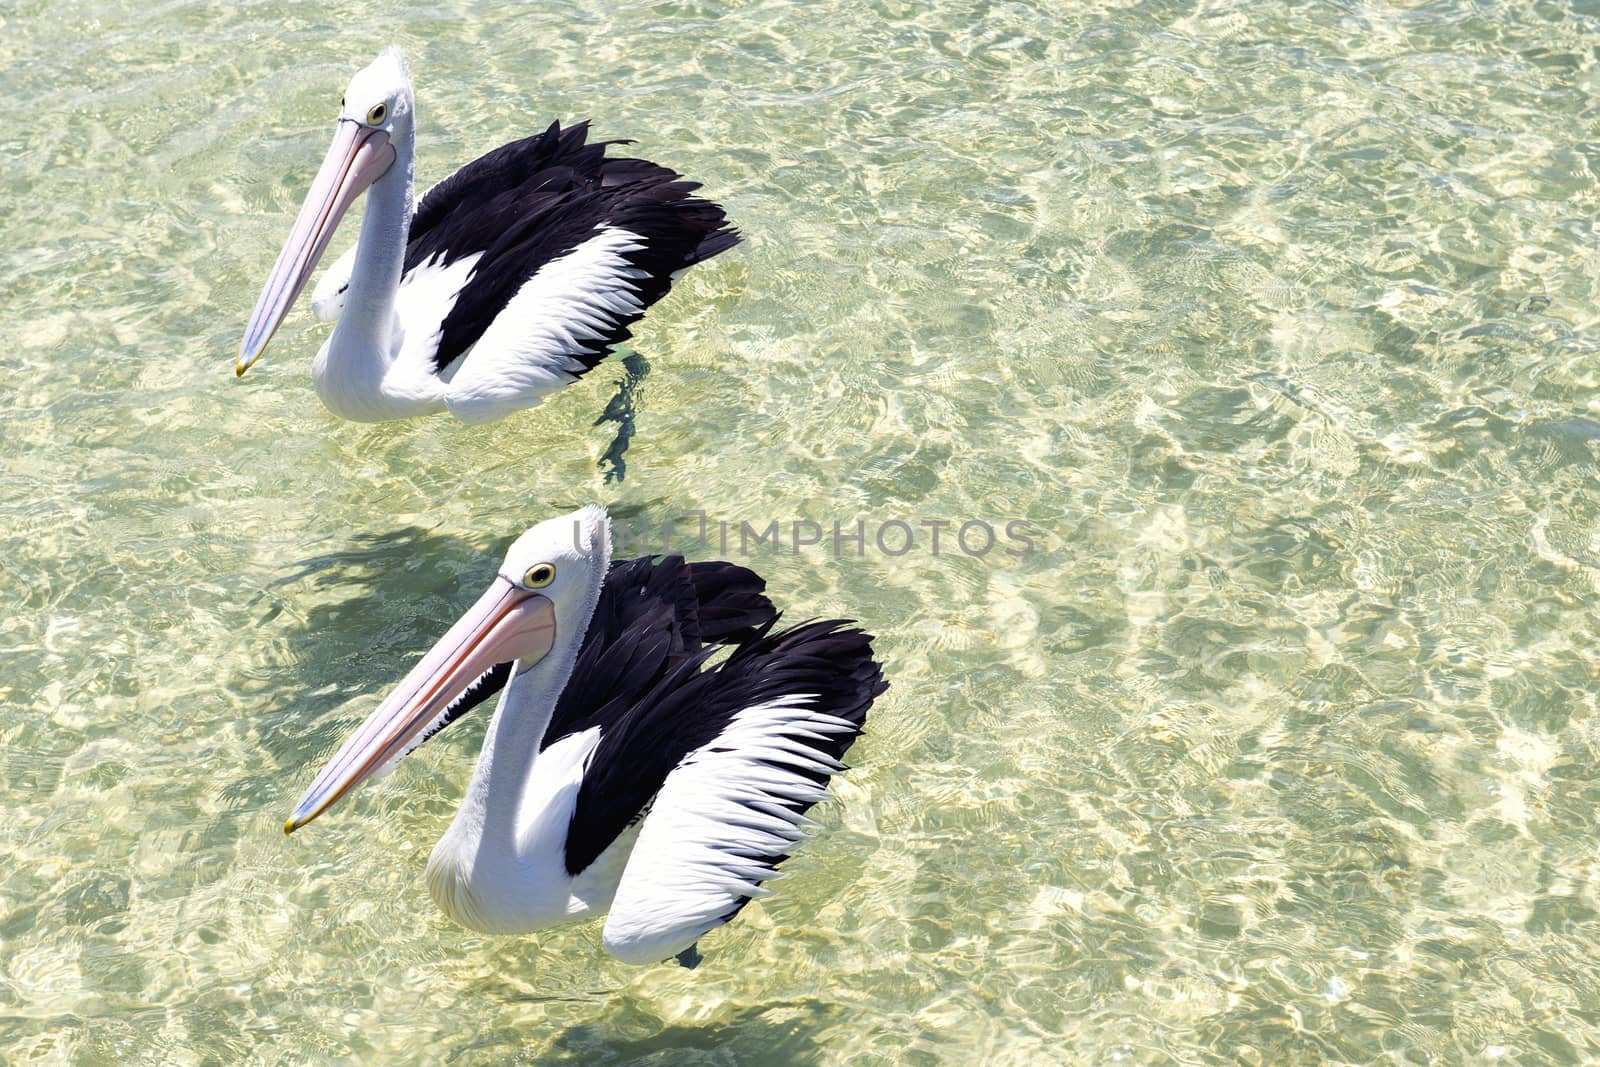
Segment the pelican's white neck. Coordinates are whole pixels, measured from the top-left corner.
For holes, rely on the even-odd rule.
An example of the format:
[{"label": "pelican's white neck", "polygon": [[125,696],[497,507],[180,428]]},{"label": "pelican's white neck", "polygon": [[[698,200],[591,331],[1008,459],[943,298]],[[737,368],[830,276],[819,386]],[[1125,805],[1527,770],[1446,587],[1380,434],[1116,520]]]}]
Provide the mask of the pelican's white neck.
[{"label": "pelican's white neck", "polygon": [[575,794],[577,781],[563,782],[564,775],[552,772],[539,752],[558,698],[570,678],[583,634],[567,635],[542,660],[527,669],[516,667],[494,711],[466,796],[448,830],[437,843],[427,864],[427,881],[436,902],[443,911],[470,928],[493,932],[521,932],[547,923],[546,915],[565,915],[570,908],[562,854],[571,805],[550,804],[545,794],[569,786]]},{"label": "pelican's white neck", "polygon": [[561,520],[548,520],[529,529],[509,548],[500,578],[517,585],[518,576],[547,570],[542,593],[554,614],[555,635],[548,652],[531,666],[517,663],[493,714],[467,793],[453,822],[432,851],[427,867],[428,887],[441,909],[466,926],[489,932],[525,932],[608,906],[616,884],[596,860],[575,875],[567,870],[566,843],[582,782],[600,739],[601,727],[565,732],[545,744],[557,701],[572,679],[588,631],[596,615],[609,568],[611,547],[609,520],[601,507],[590,505]]},{"label": "pelican's white neck", "polygon": [[413,195],[414,148],[411,136],[393,138],[396,158],[390,169],[373,183],[367,194],[356,259],[351,276],[344,310],[332,336],[347,342],[358,339],[379,349],[387,360],[395,328],[394,305],[402,270],[405,247],[414,208]]},{"label": "pelican's white neck", "polygon": [[536,664],[524,669],[517,666],[496,707],[468,790],[449,833],[479,838],[477,844],[509,853],[516,851],[517,822],[523,797],[558,697],[570,677],[578,644],[565,636],[559,645]]},{"label": "pelican's white neck", "polygon": [[393,382],[389,373],[404,341],[404,331],[395,307],[414,208],[414,138],[410,130],[396,129],[391,139],[396,155],[394,163],[368,190],[357,250],[342,312],[329,339],[313,362],[313,378],[323,403],[338,416],[357,421],[373,421],[426,413],[442,409],[442,391],[434,395],[433,383]]}]

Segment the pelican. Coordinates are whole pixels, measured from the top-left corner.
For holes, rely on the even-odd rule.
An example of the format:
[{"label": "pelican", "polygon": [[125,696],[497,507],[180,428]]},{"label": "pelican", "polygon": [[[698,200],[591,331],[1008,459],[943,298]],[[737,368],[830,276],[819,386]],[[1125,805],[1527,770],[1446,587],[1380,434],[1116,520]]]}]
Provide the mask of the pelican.
[{"label": "pelican", "polygon": [[867,634],[846,620],[814,621],[782,629],[759,576],[730,562],[686,562],[678,556],[610,560],[610,520],[592,504],[568,516],[534,525],[512,545],[487,591],[422,658],[325,765],[284,826],[288,834],[310,822],[368,778],[387,769],[499,688],[501,693],[463,802],[426,865],[426,881],[437,906],[462,925],[488,933],[525,933],[607,912],[602,941],[610,954],[633,965],[677,958],[692,967],[696,941],[766,893],[778,866],[816,825],[804,813],[820,800],[885,683]]},{"label": "pelican", "polygon": [[433,187],[413,209],[414,98],[403,54],[392,45],[352,78],[340,106],[334,139],[250,319],[235,369],[240,377],[256,362],[308,280],[346,210],[365,191],[369,197],[356,247],[329,270],[312,295],[317,318],[337,323],[313,362],[313,381],[324,406],[341,418],[371,423],[447,411],[464,422],[485,422],[532,406],[599,363],[684,269],[730,248],[740,239],[717,204],[689,195],[700,186],[648,160],[606,157],[610,142],[587,144],[587,123],[549,126],[543,133],[496,148]]}]

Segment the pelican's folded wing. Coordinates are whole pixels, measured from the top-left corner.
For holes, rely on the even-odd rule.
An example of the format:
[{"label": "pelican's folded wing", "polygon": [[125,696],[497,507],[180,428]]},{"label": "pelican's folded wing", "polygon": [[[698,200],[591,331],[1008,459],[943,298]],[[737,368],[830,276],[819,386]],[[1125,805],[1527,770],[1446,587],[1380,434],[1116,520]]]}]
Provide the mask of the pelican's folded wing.
[{"label": "pelican's folded wing", "polygon": [[403,271],[408,278],[475,258],[447,295],[433,337],[412,340],[450,384],[446,399],[451,412],[466,422],[482,421],[539,403],[543,396],[578,377],[601,361],[646,309],[668,291],[677,272],[730,248],[739,238],[717,205],[690,194],[699,187],[671,170],[645,160],[605,155],[612,142],[587,143],[587,122],[564,127],[554,123],[543,133],[501,146],[436,185],[418,204],[409,235]]},{"label": "pelican's folded wing", "polygon": [[[829,778],[843,768],[841,758],[863,726],[869,705],[886,686],[871,653],[869,636],[835,622],[805,624],[742,647],[722,665],[697,676],[669,699],[654,702],[650,717],[603,736],[578,799],[568,850],[594,831],[584,823],[604,813],[605,805],[585,802],[647,787],[655,762],[677,758],[648,803],[648,809],[609,912],[603,935],[608,952],[627,962],[646,963],[665,959],[692,945],[700,936],[732,918],[751,899],[765,894],[764,884],[812,826],[804,813],[826,795]],[[613,765],[626,769],[627,782],[618,775],[603,783],[594,771]],[[687,752],[680,743],[694,738]]]}]

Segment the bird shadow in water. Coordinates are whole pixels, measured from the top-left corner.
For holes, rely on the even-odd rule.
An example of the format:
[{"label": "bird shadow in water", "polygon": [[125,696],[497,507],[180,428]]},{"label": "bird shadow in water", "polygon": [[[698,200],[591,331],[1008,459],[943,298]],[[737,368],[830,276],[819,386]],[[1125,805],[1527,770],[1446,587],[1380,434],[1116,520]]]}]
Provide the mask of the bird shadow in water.
[{"label": "bird shadow in water", "polygon": [[[308,557],[268,584],[258,598],[264,604],[260,629],[284,651],[266,678],[255,680],[266,689],[262,710],[253,718],[259,742],[270,765],[261,773],[229,784],[221,791],[225,807],[240,811],[283,802],[282,791],[306,784],[298,779],[330,755],[354,723],[335,711],[358,694],[377,694],[401,678],[418,657],[478,595],[494,574],[503,549],[521,530],[508,530],[497,540],[481,542],[410,526],[386,532],[354,537],[354,547]],[[340,591],[334,599],[278,593],[282,588],[300,585]],[[314,601],[302,610],[282,610],[286,600]],[[285,785],[284,771],[293,770],[292,785]]]},{"label": "bird shadow in water", "polygon": [[[524,531],[524,523],[514,522],[484,538],[465,538],[413,525],[378,533],[353,535],[346,549],[317,554],[291,565],[259,591],[257,633],[281,650],[273,666],[241,683],[264,694],[252,721],[264,758],[260,772],[227,783],[219,794],[227,820],[295,799],[284,794],[301,789],[359,720],[354,713],[338,714],[338,710],[358,695],[375,698],[392,688],[490,583],[509,544]],[[610,507],[614,521],[638,526],[666,505],[660,499]],[[471,748],[488,715],[469,714],[453,732],[456,743]],[[525,524],[557,516],[583,502],[575,500],[530,507]]]},{"label": "bird shadow in water", "polygon": [[[823,1060],[823,1050],[816,1035],[843,1023],[842,1007],[810,999],[784,1003],[750,1006],[728,1021],[696,1025],[664,1025],[645,1037],[624,1036],[627,1031],[639,1032],[642,1021],[631,998],[620,998],[623,1003],[595,1020],[566,1027],[538,1061],[546,1064],[627,1065],[674,1064],[692,1062],[759,1064],[763,1067],[808,1067]],[[514,1027],[477,1034],[472,1041],[449,1052],[446,1063],[494,1049],[520,1048],[527,1037]]]},{"label": "bird shadow in water", "polygon": [[620,359],[625,374],[618,383],[617,390],[602,413],[592,425],[597,427],[610,421],[617,424],[616,434],[598,464],[605,473],[605,484],[619,484],[624,480],[626,468],[625,456],[630,440],[635,432],[635,392],[651,371],[644,357],[636,352],[629,352]]}]

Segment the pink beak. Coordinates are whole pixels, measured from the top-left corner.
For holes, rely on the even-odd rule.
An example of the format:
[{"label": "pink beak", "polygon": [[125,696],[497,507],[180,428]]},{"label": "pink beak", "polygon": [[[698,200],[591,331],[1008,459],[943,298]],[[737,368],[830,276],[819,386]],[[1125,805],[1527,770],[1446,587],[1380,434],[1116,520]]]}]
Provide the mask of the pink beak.
[{"label": "pink beak", "polygon": [[514,661],[524,668],[546,656],[556,640],[555,605],[546,597],[523,588],[500,576],[474,605],[419,662],[343,746],[317,778],[284,825],[288,834],[311,821],[399,754],[463,692],[494,665]]},{"label": "pink beak", "polygon": [[242,376],[259,357],[304,286],[347,208],[375,181],[385,174],[397,158],[387,133],[348,119],[340,119],[333,141],[256,306],[241,347],[235,375]]}]

